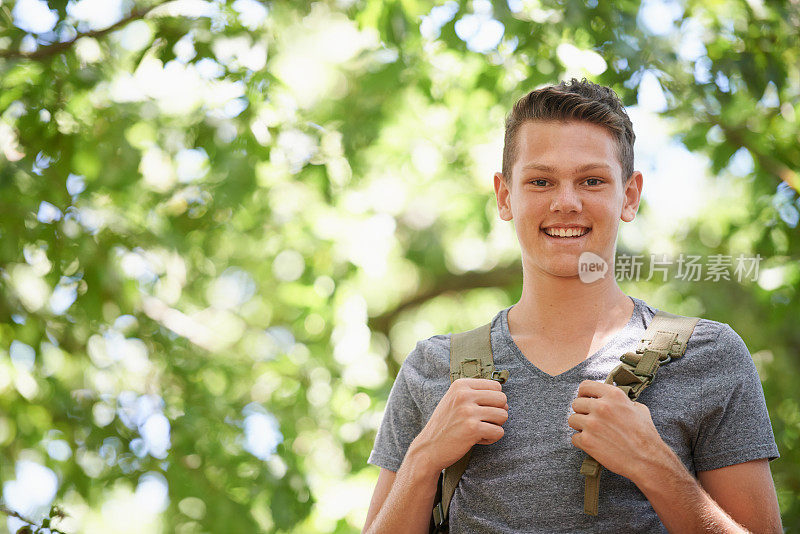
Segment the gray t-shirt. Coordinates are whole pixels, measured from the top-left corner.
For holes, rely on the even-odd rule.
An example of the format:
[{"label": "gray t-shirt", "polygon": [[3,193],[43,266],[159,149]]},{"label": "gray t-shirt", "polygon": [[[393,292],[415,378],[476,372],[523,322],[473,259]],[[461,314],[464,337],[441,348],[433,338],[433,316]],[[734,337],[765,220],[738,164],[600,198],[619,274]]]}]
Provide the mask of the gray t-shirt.
[{"label": "gray t-shirt", "polygon": [[[496,369],[509,369],[510,379],[502,386],[509,403],[509,420],[504,424],[505,436],[492,445],[475,445],[468,467],[455,491],[449,513],[451,534],[482,532],[666,532],[654,510],[636,485],[626,478],[604,469],[600,482],[599,514],[595,517],[583,513],[584,478],[578,472],[585,453],[571,443],[572,430],[566,422],[580,382],[586,379],[603,381],[625,352],[634,351],[656,310],[641,300],[631,297],[635,306],[628,324],[598,351],[574,367],[554,377],[543,372],[526,359],[510,336],[507,318],[509,307],[499,312],[492,321],[491,340]],[[690,472],[713,469],[761,458],[776,459],[778,454],[758,374],[745,343],[727,324],[701,319],[689,340],[685,356],[660,367],[654,383],[641,394],[638,401],[648,406],[661,437],[675,452]],[[403,364],[390,393],[384,417],[368,463],[397,472],[409,446],[449,388],[450,334],[434,336],[418,343]]]}]

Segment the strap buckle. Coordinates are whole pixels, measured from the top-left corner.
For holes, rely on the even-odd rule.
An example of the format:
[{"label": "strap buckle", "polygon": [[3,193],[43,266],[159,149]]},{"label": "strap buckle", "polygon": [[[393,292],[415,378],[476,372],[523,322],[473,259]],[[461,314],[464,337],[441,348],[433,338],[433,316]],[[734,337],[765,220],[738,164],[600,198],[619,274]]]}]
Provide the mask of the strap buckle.
[{"label": "strap buckle", "polygon": [[655,374],[656,373],[650,373],[636,372],[635,370],[631,372],[637,376],[637,377],[646,378],[650,380],[650,381],[654,380]]},{"label": "strap buckle", "polygon": [[592,477],[598,477],[601,471],[602,467],[599,463],[590,456],[586,456],[583,461],[580,468],[580,474],[585,476]]},{"label": "strap buckle", "polygon": [[648,352],[652,352],[658,354],[658,365],[663,365],[673,361],[672,353],[664,349],[648,347],[645,347],[635,353],[627,353],[620,357],[621,361],[633,367],[636,367],[643,356]]},{"label": "strap buckle", "polygon": [[490,379],[498,382],[503,385],[507,380],[509,376],[509,370],[493,370],[491,374]]}]

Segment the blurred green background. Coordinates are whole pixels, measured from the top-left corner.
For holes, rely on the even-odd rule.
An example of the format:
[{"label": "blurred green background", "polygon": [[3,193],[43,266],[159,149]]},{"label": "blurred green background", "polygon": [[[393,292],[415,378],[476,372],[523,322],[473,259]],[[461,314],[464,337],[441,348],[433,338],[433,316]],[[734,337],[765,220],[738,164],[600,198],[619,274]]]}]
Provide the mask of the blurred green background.
[{"label": "blurred green background", "polygon": [[[498,218],[490,178],[500,167],[504,116],[517,98],[539,85],[582,76],[614,88],[629,107],[637,134],[636,167],[645,173],[645,198],[636,222],[622,226],[617,254],[643,254],[642,280],[621,280],[622,290],[674,313],[694,314],[730,324],[746,341],[760,372],[781,457],[771,464],[786,531],[800,531],[800,374],[798,192],[800,160],[800,8],[797,3],[765,0],[663,1],[482,0],[438,2],[419,0],[237,1],[0,0],[0,474],[4,509],[40,521],[56,503],[69,517],[54,525],[68,532],[358,532],[379,470],[366,463],[394,376],[417,339],[479,326],[520,297],[519,249],[512,226]],[[759,258],[756,273],[691,281],[677,275],[679,255]],[[647,276],[651,256],[674,259],[668,275]],[[0,532],[23,524],[0,515]]]}]

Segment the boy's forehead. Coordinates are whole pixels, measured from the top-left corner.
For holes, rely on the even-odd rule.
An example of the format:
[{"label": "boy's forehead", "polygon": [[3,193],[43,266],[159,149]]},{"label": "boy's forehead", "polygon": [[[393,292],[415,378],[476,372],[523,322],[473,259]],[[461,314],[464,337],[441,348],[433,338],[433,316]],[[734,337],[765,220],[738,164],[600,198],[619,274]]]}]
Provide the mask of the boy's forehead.
[{"label": "boy's forehead", "polygon": [[604,168],[621,173],[621,167],[617,141],[608,129],[596,124],[579,121],[564,122],[560,121],[529,121],[520,126],[515,167],[521,170],[531,169],[544,171],[569,170],[576,172]]}]

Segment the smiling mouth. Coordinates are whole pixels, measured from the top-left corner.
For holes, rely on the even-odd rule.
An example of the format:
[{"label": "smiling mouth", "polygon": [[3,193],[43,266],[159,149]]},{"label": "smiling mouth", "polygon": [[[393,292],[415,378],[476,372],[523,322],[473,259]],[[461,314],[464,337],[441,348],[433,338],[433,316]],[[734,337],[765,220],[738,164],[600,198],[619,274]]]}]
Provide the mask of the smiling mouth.
[{"label": "smiling mouth", "polygon": [[540,230],[549,237],[560,239],[576,239],[584,236],[590,232],[592,228],[582,227],[580,228],[543,228]]}]

